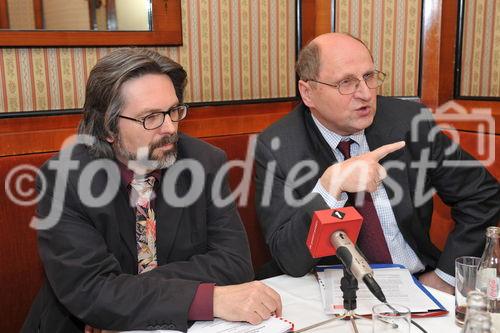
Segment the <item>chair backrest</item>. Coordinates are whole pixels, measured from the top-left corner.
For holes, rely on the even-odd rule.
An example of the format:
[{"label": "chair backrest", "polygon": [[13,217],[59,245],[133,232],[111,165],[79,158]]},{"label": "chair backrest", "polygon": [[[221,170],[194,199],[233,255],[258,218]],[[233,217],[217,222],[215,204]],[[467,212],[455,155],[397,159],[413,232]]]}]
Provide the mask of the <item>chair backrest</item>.
[{"label": "chair backrest", "polygon": [[[491,137],[471,132],[457,131],[459,138],[459,143],[461,147],[474,157],[480,160],[484,160],[492,156],[487,152],[490,152],[489,148],[491,144],[494,144],[494,149],[493,163],[486,166],[490,173],[498,180],[500,179],[500,169],[499,164],[495,162],[495,156],[500,158],[500,135],[495,135],[493,142],[490,141]],[[451,218],[450,208],[442,202],[436,194],[434,197],[434,207],[431,228],[431,239],[438,248],[443,249],[449,233],[453,230],[455,224]]]},{"label": "chair backrest", "polygon": [[[29,227],[29,223],[35,212],[35,204],[27,205],[19,205],[11,200],[12,194],[7,194],[6,188],[3,183],[0,187],[0,242],[2,250],[0,254],[0,286],[2,286],[2,295],[0,299],[0,309],[2,309],[0,317],[0,332],[19,332],[33,300],[41,285],[44,277],[42,265],[38,255],[35,230]],[[15,190],[16,182],[21,174],[30,175],[34,178],[34,172],[28,172],[27,165],[37,168],[54,153],[41,153],[25,155],[4,157],[0,157],[0,177],[10,184],[9,188],[13,194],[20,193]],[[25,177],[26,181],[20,182],[22,193],[27,194],[34,190],[34,181],[29,181]],[[31,195],[24,199],[31,199],[35,196]],[[12,173],[17,166],[18,172]],[[18,199],[22,198],[17,194]]]},{"label": "chair backrest", "polygon": [[[238,208],[239,212],[244,224],[248,237],[250,245],[254,270],[258,271],[265,263],[271,259],[270,253],[266,244],[259,224],[257,219],[255,207],[255,194],[254,175],[255,169],[252,157],[248,162],[251,169],[252,174],[249,186],[246,190],[248,195],[248,201]],[[208,138],[206,141],[224,150],[228,156],[228,160],[239,160],[244,161],[246,158],[248,145],[250,141],[251,136],[247,134]],[[229,170],[229,179],[230,185],[233,191],[240,183],[243,176],[243,169],[239,167],[235,167]]]}]

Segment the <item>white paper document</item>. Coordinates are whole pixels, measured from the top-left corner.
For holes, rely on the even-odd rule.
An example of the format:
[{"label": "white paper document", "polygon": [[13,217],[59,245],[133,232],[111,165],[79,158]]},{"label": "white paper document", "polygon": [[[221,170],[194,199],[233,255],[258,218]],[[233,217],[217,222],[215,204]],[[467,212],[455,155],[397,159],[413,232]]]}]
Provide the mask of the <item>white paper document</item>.
[{"label": "white paper document", "polygon": [[[380,286],[386,297],[388,303],[400,304],[410,308],[412,313],[423,312],[427,312],[433,310],[442,310],[420,287],[416,285],[410,273],[407,269],[396,267],[390,267],[388,268],[378,268],[374,269],[374,278]],[[321,293],[324,310],[326,314],[340,314],[344,313],[342,293],[340,286],[340,281],[343,275],[343,270],[338,268],[328,268],[323,270],[319,268],[317,275]],[[381,303],[371,293],[363,282],[358,283],[356,313],[361,315],[370,314],[373,306]]]},{"label": "white paper document", "polygon": [[[285,333],[293,330],[293,324],[281,318],[271,317],[270,318],[257,325],[253,325],[248,323],[238,322],[230,322],[217,318],[212,321],[197,321],[188,329],[188,333]],[[124,333],[160,333],[177,332],[179,331],[161,330],[154,331],[133,331],[121,332]]]},{"label": "white paper document", "polygon": [[188,331],[188,333],[283,333],[291,331],[293,327],[291,323],[280,318],[272,317],[258,325],[252,325],[248,323],[236,322],[228,322],[220,319],[216,319],[213,321],[208,321],[204,322],[200,321],[196,322]]}]

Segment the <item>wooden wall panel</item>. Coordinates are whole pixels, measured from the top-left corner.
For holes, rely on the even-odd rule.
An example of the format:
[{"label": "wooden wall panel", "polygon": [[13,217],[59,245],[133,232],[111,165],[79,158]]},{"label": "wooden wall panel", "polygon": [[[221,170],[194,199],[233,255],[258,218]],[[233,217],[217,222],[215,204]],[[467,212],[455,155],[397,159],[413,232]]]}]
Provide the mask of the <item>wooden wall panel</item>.
[{"label": "wooden wall panel", "polygon": [[[297,101],[263,103],[194,107],[190,108],[188,117],[180,123],[180,130],[192,136],[203,138],[232,135],[257,133],[292,110]],[[81,117],[79,114],[67,115],[41,116],[21,117],[0,119],[0,156],[4,156],[59,151],[65,139],[72,135],[76,134],[76,130]]]},{"label": "wooden wall panel", "polygon": [[[43,269],[38,253],[35,230],[29,227],[29,222],[34,215],[35,209],[35,204],[20,206],[11,201],[6,191],[6,187],[3,183],[0,187],[0,241],[2,245],[2,251],[0,251],[0,262],[3,266],[0,272],[0,282],[2,286],[2,296],[0,300],[0,332],[19,332],[33,300],[38,292],[44,278]],[[14,167],[28,164],[38,168],[52,155],[48,153],[6,157],[0,157],[0,179],[4,180]],[[22,186],[24,191],[34,191],[34,181],[25,181]],[[33,178],[36,174],[30,173]],[[17,194],[16,198],[21,199]]]},{"label": "wooden wall panel", "polygon": [[301,39],[301,45],[304,46],[318,35],[332,31],[331,22],[331,14],[332,10],[331,6],[332,0],[301,0],[301,30],[302,34]]},{"label": "wooden wall panel", "polygon": [[7,7],[7,0],[0,0],[0,29],[8,29],[10,24],[9,23],[9,19]]}]

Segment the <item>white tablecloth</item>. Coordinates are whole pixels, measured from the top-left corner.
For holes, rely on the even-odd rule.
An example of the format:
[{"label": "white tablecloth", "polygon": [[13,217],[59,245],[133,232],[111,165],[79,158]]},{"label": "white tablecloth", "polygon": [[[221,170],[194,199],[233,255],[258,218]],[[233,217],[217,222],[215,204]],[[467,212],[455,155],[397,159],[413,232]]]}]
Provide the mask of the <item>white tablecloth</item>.
[{"label": "white tablecloth", "polygon": [[[316,278],[311,274],[299,278],[295,278],[285,275],[274,277],[262,281],[277,291],[282,296],[283,310],[283,317],[291,321],[295,324],[295,329],[299,329],[330,318],[330,316],[324,314],[322,307],[320,291]],[[428,333],[458,333],[462,330],[455,324],[454,315],[454,296],[439,291],[428,287],[429,290],[436,298],[449,312],[446,316],[415,319]],[[342,320],[326,324],[323,326],[307,331],[313,333],[332,333],[353,332],[353,328],[349,321]],[[360,332],[372,332],[371,321],[365,320],[356,320],[356,324]],[[412,325],[411,332],[416,333],[421,332],[418,328]]]}]

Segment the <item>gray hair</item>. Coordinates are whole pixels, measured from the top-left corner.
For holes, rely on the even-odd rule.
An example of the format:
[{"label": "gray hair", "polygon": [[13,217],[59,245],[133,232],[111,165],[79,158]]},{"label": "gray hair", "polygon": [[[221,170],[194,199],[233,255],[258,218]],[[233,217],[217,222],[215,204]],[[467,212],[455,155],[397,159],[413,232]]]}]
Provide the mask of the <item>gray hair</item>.
[{"label": "gray hair", "polygon": [[315,80],[318,78],[320,63],[320,54],[319,47],[313,40],[300,51],[296,65],[296,71],[299,78],[304,81]]},{"label": "gray hair", "polygon": [[169,58],[151,50],[136,48],[121,48],[110,53],[98,61],[90,73],[87,83],[85,101],[83,109],[83,118],[79,124],[78,133],[90,135],[97,140],[89,149],[91,154],[97,158],[114,158],[114,153],[111,145],[105,138],[118,135],[118,117],[124,104],[121,88],[124,83],[132,79],[148,74],[163,74],[168,76],[172,81],[178,101],[182,103],[184,90],[187,80],[187,75],[182,66]]}]

